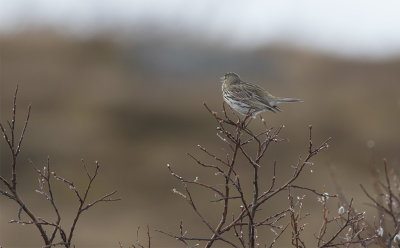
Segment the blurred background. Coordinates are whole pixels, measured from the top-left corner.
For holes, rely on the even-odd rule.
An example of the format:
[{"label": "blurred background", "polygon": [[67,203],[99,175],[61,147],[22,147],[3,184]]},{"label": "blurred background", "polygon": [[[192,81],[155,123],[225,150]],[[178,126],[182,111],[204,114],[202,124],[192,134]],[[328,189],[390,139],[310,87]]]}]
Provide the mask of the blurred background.
[{"label": "blurred background", "polygon": [[[335,174],[347,196],[356,198],[356,207],[367,210],[366,201],[358,185],[373,183],[372,175],[381,165],[381,158],[386,157],[390,166],[396,171],[400,165],[399,149],[400,141],[400,5],[397,1],[245,1],[155,1],[100,1],[0,0],[0,71],[1,123],[11,118],[12,95],[18,83],[19,89],[17,120],[22,126],[27,105],[32,103],[32,113],[18,167],[20,193],[39,216],[51,216],[49,204],[35,191],[38,182],[28,161],[32,160],[37,167],[42,167],[49,154],[53,170],[82,186],[87,182],[80,163],[81,157],[91,165],[97,159],[102,166],[91,200],[115,189],[123,200],[119,202],[102,204],[85,213],[78,224],[75,236],[76,247],[118,247],[118,240],[127,245],[136,241],[136,227],[142,226],[142,240],[147,223],[152,228],[178,232],[179,221],[183,220],[191,235],[199,234],[208,237],[208,233],[186,203],[170,190],[180,186],[170,175],[166,167],[167,162],[179,173],[190,178],[210,177],[187,157],[186,152],[205,158],[195,147],[200,144],[223,156],[226,150],[215,134],[216,124],[201,104],[204,100],[215,111],[220,112],[222,103],[220,77],[230,70],[238,73],[245,81],[256,82],[276,96],[303,98],[304,103],[284,105],[282,114],[263,113],[269,126],[285,125],[282,135],[291,141],[273,145],[263,162],[262,175],[268,180],[274,159],[278,160],[278,175],[283,180],[289,177],[292,165],[307,152],[308,125],[313,124],[315,144],[332,136],[331,148],[314,159],[313,173],[308,169],[300,180],[304,185],[334,193],[331,173]],[[7,223],[17,215],[17,205],[1,196],[0,201],[0,244],[4,247],[38,247],[42,242],[36,228]],[[71,192],[58,182],[56,189],[56,199],[65,217],[62,223],[68,226],[77,204]],[[10,158],[7,148],[2,140],[1,145],[1,175],[8,178]],[[177,242],[152,231],[154,247],[176,247]],[[310,195],[309,209],[313,215],[307,222],[320,218],[321,212],[314,196]],[[199,201],[206,202],[214,196],[197,191]],[[222,207],[216,203],[203,209],[212,217],[218,215],[210,207]],[[281,206],[277,202],[267,206],[272,213]],[[271,240],[272,232],[258,234],[265,240]],[[318,229],[316,225],[305,237],[311,238]],[[245,176],[250,173],[242,162],[240,169]],[[261,128],[259,123],[252,123],[255,129]]]}]

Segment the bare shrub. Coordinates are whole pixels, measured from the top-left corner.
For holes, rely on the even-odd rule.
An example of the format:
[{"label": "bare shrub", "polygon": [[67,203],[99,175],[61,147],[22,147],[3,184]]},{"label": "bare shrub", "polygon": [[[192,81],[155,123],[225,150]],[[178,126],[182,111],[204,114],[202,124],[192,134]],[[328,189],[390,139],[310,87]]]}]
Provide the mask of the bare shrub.
[{"label": "bare shrub", "polygon": [[[306,247],[306,241],[301,237],[306,227],[304,220],[309,214],[303,208],[303,197],[295,196],[293,191],[297,190],[317,196],[322,207],[323,216],[320,230],[315,236],[317,247],[349,247],[355,245],[367,246],[373,242],[377,236],[367,231],[365,220],[365,214],[355,211],[352,204],[353,200],[347,203],[343,202],[336,216],[332,217],[328,216],[327,199],[336,196],[297,184],[298,179],[307,165],[312,163],[312,158],[328,147],[329,138],[317,146],[313,146],[312,133],[312,126],[309,126],[309,142],[306,156],[298,159],[291,176],[281,184],[277,184],[276,167],[277,161],[269,161],[273,164],[270,175],[263,175],[259,173],[260,167],[266,165],[261,162],[271,144],[284,141],[279,135],[283,127],[276,128],[268,127],[262,118],[263,129],[257,132],[248,127],[252,120],[249,115],[242,118],[233,111],[223,106],[222,117],[205,105],[207,110],[217,122],[218,138],[222,140],[229,152],[222,158],[206,148],[199,145],[199,150],[210,157],[213,163],[206,163],[189,154],[196,164],[207,169],[210,175],[220,175],[219,180],[212,184],[207,184],[198,179],[192,180],[180,175],[168,164],[168,168],[172,176],[182,183],[183,192],[174,188],[173,191],[187,202],[210,234],[202,237],[188,236],[181,221],[178,234],[159,230],[158,231],[181,242],[185,247],[195,247],[204,242],[204,247],[211,247],[218,242],[231,247],[273,247],[282,236],[283,232],[291,232],[291,244],[294,248]],[[218,196],[216,200],[212,198],[211,202],[223,202],[218,224],[212,225],[213,220],[204,215],[195,199],[190,185],[200,187]],[[260,210],[276,198],[280,194],[286,194],[288,199],[287,207],[277,210],[274,214],[267,216],[262,215]],[[237,170],[239,156],[243,156],[253,174],[252,178],[247,180],[240,176]],[[261,232],[263,228],[269,228],[276,236],[266,244],[261,244],[257,234]],[[252,192],[247,193],[244,189],[244,184],[251,184]],[[261,184],[261,178],[269,177],[269,185]],[[240,201],[240,206],[236,205],[234,201]],[[327,233],[328,226],[333,230]]]},{"label": "bare shrub", "polygon": [[[89,193],[93,190],[93,183],[98,175],[100,166],[96,160],[94,171],[90,172],[89,168],[83,160],[82,167],[87,176],[88,180],[87,186],[82,190],[78,190],[72,181],[58,175],[51,167],[50,159],[48,158],[46,163],[42,169],[34,168],[38,178],[38,187],[35,191],[43,196],[50,203],[55,216],[54,220],[48,220],[37,216],[29,205],[23,201],[22,197],[18,190],[17,184],[18,180],[17,160],[20,153],[25,132],[27,128],[31,111],[31,106],[28,107],[27,116],[20,137],[16,137],[16,115],[18,86],[13,99],[12,120],[7,122],[9,130],[7,131],[5,126],[0,123],[0,128],[12,159],[10,164],[11,170],[11,178],[8,180],[0,175],[0,180],[6,189],[0,189],[0,193],[4,196],[18,204],[17,218],[10,220],[10,223],[15,223],[25,225],[33,225],[39,232],[43,240],[44,247],[51,247],[58,246],[71,247],[73,236],[75,230],[79,219],[84,212],[101,202],[119,201],[119,198],[111,198],[118,192],[114,191],[108,193],[97,199],[90,202],[88,198]],[[54,179],[63,183],[75,194],[78,204],[72,224],[69,228],[65,228],[61,223],[62,219],[52,189]],[[34,167],[33,163],[30,164]]]},{"label": "bare shrub", "polygon": [[[278,178],[276,171],[277,161],[267,161],[266,153],[270,146],[285,140],[279,136],[283,126],[277,128],[269,127],[261,117],[262,130],[256,130],[248,125],[254,120],[249,115],[241,117],[223,104],[222,116],[213,111],[204,103],[207,110],[217,123],[217,136],[223,143],[228,152],[222,156],[199,145],[200,152],[205,154],[212,162],[204,162],[192,154],[188,154],[195,164],[205,169],[214,183],[208,183],[196,177],[193,180],[179,174],[168,164],[168,169],[171,175],[182,184],[182,190],[173,188],[173,192],[186,201],[205,229],[201,236],[189,236],[187,229],[180,220],[177,233],[161,230],[155,230],[180,242],[186,247],[196,247],[202,245],[209,247],[220,245],[227,247],[274,247],[286,237],[290,237],[286,245],[298,248],[310,247],[368,247],[372,246],[387,247],[400,247],[400,180],[393,170],[389,171],[386,160],[384,160],[384,173],[376,174],[376,196],[370,193],[361,185],[363,191],[377,210],[377,217],[371,225],[366,219],[366,213],[358,211],[353,206],[354,199],[347,200],[344,191],[337,185],[337,196],[299,184],[299,179],[308,165],[312,165],[312,159],[328,147],[329,138],[322,142],[318,146],[314,146],[312,136],[312,126],[309,126],[308,146],[303,157],[299,157],[290,175],[283,175]],[[83,160],[82,169],[87,177],[87,186],[82,189],[77,189],[72,181],[60,176],[53,170],[49,158],[42,169],[37,169],[31,162],[38,179],[38,189],[35,190],[49,202],[55,217],[51,219],[42,218],[35,214],[32,208],[24,202],[18,188],[18,160],[31,111],[30,105],[19,138],[16,129],[17,88],[14,95],[11,119],[6,126],[0,123],[0,129],[11,157],[10,169],[11,179],[0,176],[1,185],[0,194],[18,204],[17,216],[10,223],[34,226],[39,232],[45,247],[53,247],[58,246],[71,247],[73,238],[78,221],[84,212],[100,202],[118,201],[115,190],[91,201],[87,197],[94,188],[93,184],[99,173],[100,163],[96,162],[92,171]],[[56,181],[60,181],[72,191],[77,201],[77,208],[71,226],[66,227],[61,224],[63,220],[57,204],[53,186]],[[307,223],[310,211],[304,208],[304,196],[316,196],[322,212],[311,214],[321,216],[319,223]],[[279,209],[275,209],[273,214],[266,214],[262,209],[278,200],[278,196],[285,196],[288,202]],[[138,227],[136,234],[136,242],[128,247],[152,247],[149,225],[146,237],[141,243]],[[203,199],[198,200],[192,187],[198,187],[211,193],[214,197],[208,202]],[[219,215],[217,220],[203,213],[202,207],[199,202],[208,204]],[[262,245],[258,234],[269,229],[275,236]],[[311,240],[303,238],[307,227],[320,225]],[[239,166],[247,166],[253,174],[250,178],[239,174]],[[338,208],[330,212],[328,202],[329,198],[335,198],[338,203]],[[272,165],[267,176],[259,170],[268,164]],[[118,245],[123,248],[122,243]]]},{"label": "bare shrub", "polygon": [[[363,191],[372,203],[371,205],[377,209],[377,219],[375,219],[373,227],[378,237],[377,240],[377,244],[381,247],[400,247],[400,184],[398,176],[393,170],[389,171],[386,159],[384,159],[383,162],[384,171],[380,173],[375,173],[375,196],[373,196],[367,191],[363,185],[359,185]],[[381,179],[383,176],[383,182]]]}]

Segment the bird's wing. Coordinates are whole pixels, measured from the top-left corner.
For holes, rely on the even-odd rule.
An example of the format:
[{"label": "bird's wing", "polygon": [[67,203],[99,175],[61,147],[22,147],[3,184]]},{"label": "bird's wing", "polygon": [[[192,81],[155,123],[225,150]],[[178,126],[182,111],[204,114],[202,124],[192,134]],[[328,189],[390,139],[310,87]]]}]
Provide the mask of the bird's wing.
[{"label": "bird's wing", "polygon": [[268,98],[270,94],[264,90],[264,89],[257,85],[250,83],[244,83],[242,87],[243,87],[243,91],[249,92],[248,93],[253,101],[256,101],[267,107],[271,108],[273,107],[269,101],[268,102]]},{"label": "bird's wing", "polygon": [[246,103],[251,106],[252,106],[256,109],[268,109],[273,112],[279,111],[280,110],[276,109],[269,103],[265,94],[265,90],[260,87],[256,85],[251,83],[247,83],[243,82],[243,84],[234,85],[231,86],[230,91],[233,97],[238,98],[236,99],[241,99],[242,102]]},{"label": "bird's wing", "polygon": [[234,97],[238,99],[240,99],[245,102],[253,99],[253,97],[252,93],[244,89],[245,88],[241,85],[231,85],[230,89],[229,90],[230,94]]}]

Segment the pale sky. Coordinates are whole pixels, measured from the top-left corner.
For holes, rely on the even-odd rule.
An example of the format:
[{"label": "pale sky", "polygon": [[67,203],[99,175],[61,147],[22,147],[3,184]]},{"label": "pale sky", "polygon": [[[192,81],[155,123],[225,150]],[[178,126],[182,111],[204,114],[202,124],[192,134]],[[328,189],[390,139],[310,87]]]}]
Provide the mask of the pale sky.
[{"label": "pale sky", "polygon": [[189,34],[194,37],[198,36],[211,41],[223,42],[243,48],[255,48],[278,42],[284,42],[305,47],[348,56],[366,56],[379,57],[400,55],[400,1],[391,0],[281,0],[277,1],[200,0],[68,0],[0,0],[0,33],[14,32],[33,27],[43,27],[50,26],[62,31],[67,31],[83,36],[92,34],[107,29],[116,30],[120,28],[124,30],[137,30],[144,27],[148,28],[147,32],[152,32],[152,28],[166,32],[170,30]]}]

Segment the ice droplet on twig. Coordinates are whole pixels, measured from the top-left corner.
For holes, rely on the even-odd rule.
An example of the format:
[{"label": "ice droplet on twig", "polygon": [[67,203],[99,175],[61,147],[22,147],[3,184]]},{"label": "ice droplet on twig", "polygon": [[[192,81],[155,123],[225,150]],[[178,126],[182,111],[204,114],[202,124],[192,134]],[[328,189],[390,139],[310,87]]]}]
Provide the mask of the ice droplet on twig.
[{"label": "ice droplet on twig", "polygon": [[340,215],[344,214],[345,210],[343,206],[340,206],[338,210],[339,215]]},{"label": "ice droplet on twig", "polygon": [[378,236],[382,237],[384,233],[384,231],[382,227],[379,227],[376,231]]},{"label": "ice droplet on twig", "polygon": [[395,241],[393,242],[400,243],[400,233],[396,234],[393,240]]}]

